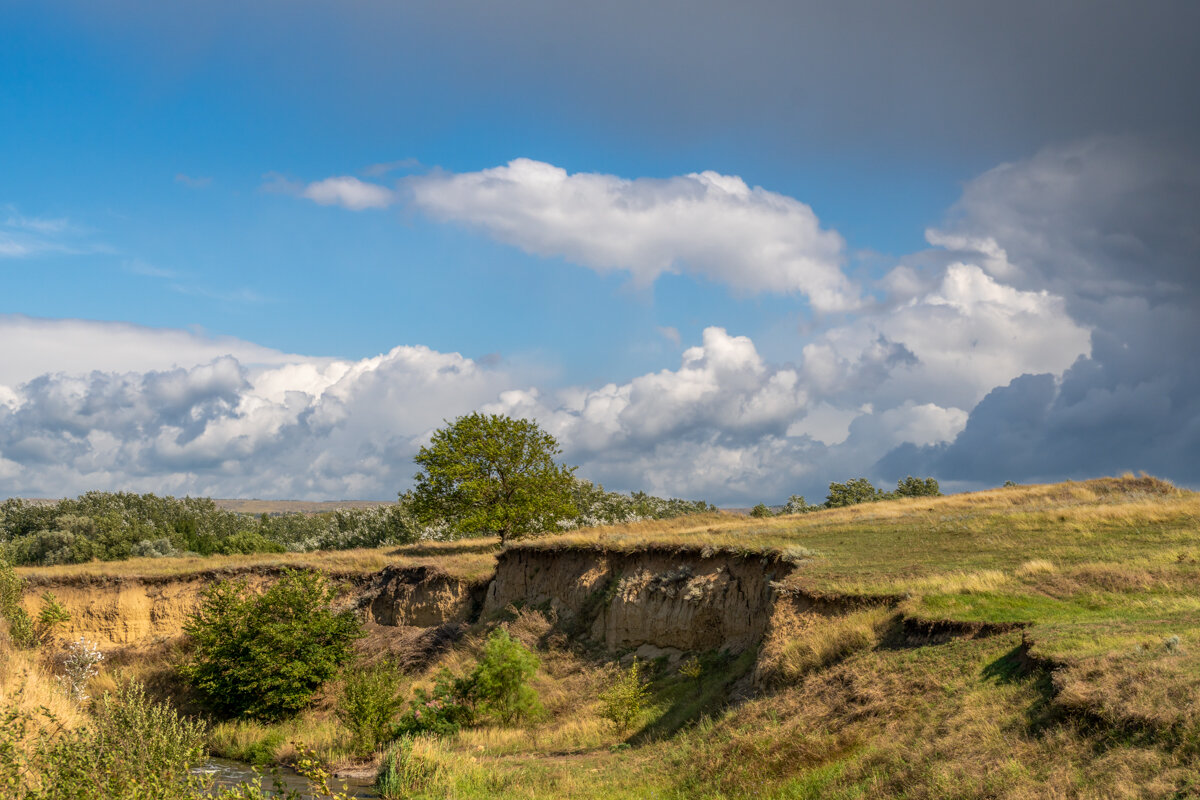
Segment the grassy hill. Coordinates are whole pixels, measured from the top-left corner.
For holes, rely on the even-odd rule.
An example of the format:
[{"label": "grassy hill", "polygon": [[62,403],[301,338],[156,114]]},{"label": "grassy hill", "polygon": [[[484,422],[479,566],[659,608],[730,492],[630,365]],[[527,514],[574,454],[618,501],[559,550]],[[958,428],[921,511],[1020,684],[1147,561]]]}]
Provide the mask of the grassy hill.
[{"label": "grassy hill", "polygon": [[[542,555],[541,564],[576,553],[760,557],[785,565],[773,587],[778,601],[761,644],[744,653],[696,652],[699,676],[681,673],[677,659],[650,660],[652,702],[629,732],[617,732],[601,718],[598,694],[614,675],[613,657],[564,630],[554,607],[515,607],[471,625],[454,644],[430,654],[409,677],[411,687],[430,687],[439,668],[461,673],[477,656],[487,631],[502,625],[542,659],[535,683],[547,713],[532,724],[467,729],[450,737],[418,740],[407,757],[412,797],[635,798],[1171,798],[1200,797],[1200,495],[1149,477],[1127,477],[882,502],[762,520],[724,513],[582,530],[518,542],[509,551]],[[233,570],[290,562],[335,572],[375,570],[381,563],[432,564],[474,582],[494,569],[499,548],[489,540],[366,551],[224,557],[221,566]],[[223,723],[213,730],[213,747],[227,756],[289,758],[293,742],[313,747],[333,764],[352,764],[331,709],[337,686],[297,720],[273,726],[247,722]],[[179,574],[213,568],[213,559],[141,559],[124,562],[22,570],[24,576],[44,581]],[[118,658],[130,675],[157,668],[154,659]]]}]

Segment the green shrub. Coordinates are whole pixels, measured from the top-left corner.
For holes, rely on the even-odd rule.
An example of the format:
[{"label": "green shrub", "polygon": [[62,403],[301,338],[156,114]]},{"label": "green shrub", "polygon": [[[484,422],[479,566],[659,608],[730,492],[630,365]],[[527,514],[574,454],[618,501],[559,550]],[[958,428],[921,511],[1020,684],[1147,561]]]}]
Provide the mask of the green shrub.
[{"label": "green shrub", "polygon": [[648,704],[650,695],[648,686],[640,673],[640,666],[636,657],[628,669],[620,671],[616,679],[609,688],[602,692],[599,697],[601,704],[599,715],[613,724],[619,733],[624,733],[643,712]]},{"label": "green shrub", "polygon": [[848,480],[844,483],[830,482],[829,491],[825,505],[829,508],[843,507],[867,502],[871,502],[883,499],[884,495],[866,478],[861,477]]},{"label": "green shrub", "polygon": [[368,755],[389,738],[393,728],[393,722],[402,707],[403,701],[399,694],[403,679],[399,671],[390,665],[378,665],[374,667],[355,669],[346,674],[336,713],[338,718],[352,734],[352,746],[359,755]]},{"label": "green shrub", "polygon": [[931,477],[923,479],[907,475],[905,479],[898,481],[895,495],[901,497],[938,496],[942,495],[937,480]]},{"label": "green shrub", "polygon": [[542,707],[535,690],[528,683],[540,664],[537,656],[502,629],[497,629],[489,636],[483,654],[472,675],[473,695],[480,710],[509,725],[519,720],[532,718],[542,713]]},{"label": "green shrub", "polygon": [[70,620],[70,614],[64,609],[51,592],[45,592],[42,596],[43,604],[36,621],[19,605],[24,589],[24,582],[5,559],[0,558],[0,616],[7,624],[9,637],[15,646],[22,648],[30,648],[44,644],[53,638],[59,625]]},{"label": "green shrub", "polygon": [[115,695],[106,694],[95,705],[93,718],[83,727],[71,731],[55,732],[54,720],[43,709],[44,720],[37,720],[12,709],[0,721],[0,796],[12,800],[143,800],[147,798],[201,798],[201,780],[189,770],[204,757],[204,726],[179,717],[170,707],[149,701],[141,685],[133,682],[119,689]]},{"label": "green shrub", "polygon": [[243,583],[220,582],[205,590],[198,610],[184,628],[194,644],[193,658],[180,669],[209,707],[217,713],[232,716],[244,715],[263,720],[277,720],[297,714],[350,657],[353,640],[362,635],[360,622],[351,610],[334,613],[329,606],[336,594],[325,578],[316,572],[285,570],[282,578],[260,595],[253,595]]},{"label": "green shrub", "polygon": [[269,539],[257,532],[251,531],[240,531],[213,545],[213,553],[224,555],[263,553],[275,553],[284,552],[285,548],[280,544]]},{"label": "green shrub", "polygon": [[772,512],[768,506],[763,503],[759,503],[751,509],[750,516],[756,518],[763,518],[773,516]]},{"label": "green shrub", "polygon": [[7,560],[0,558],[0,616],[7,624],[9,636],[15,646],[24,648],[31,647],[36,643],[36,635],[33,620],[19,604],[23,591],[23,581],[15,572],[12,566]]},{"label": "green shrub", "polygon": [[488,637],[482,656],[469,675],[457,677],[444,668],[438,673],[432,692],[417,688],[409,709],[398,724],[397,732],[404,735],[422,734],[451,735],[462,727],[475,724],[481,717],[490,717],[505,724],[539,716],[543,710],[536,692],[528,683],[540,664],[536,655],[502,629],[497,629]]},{"label": "green shrub", "polygon": [[396,729],[399,734],[408,736],[426,733],[437,735],[452,735],[465,725],[473,725],[476,719],[474,689],[472,677],[456,677],[444,668],[439,671],[432,690],[416,689],[408,710],[401,719]]},{"label": "green shrub", "polygon": [[36,642],[40,645],[50,642],[54,639],[58,627],[70,620],[70,614],[57,600],[53,593],[47,591],[42,596],[42,604],[34,629]]}]

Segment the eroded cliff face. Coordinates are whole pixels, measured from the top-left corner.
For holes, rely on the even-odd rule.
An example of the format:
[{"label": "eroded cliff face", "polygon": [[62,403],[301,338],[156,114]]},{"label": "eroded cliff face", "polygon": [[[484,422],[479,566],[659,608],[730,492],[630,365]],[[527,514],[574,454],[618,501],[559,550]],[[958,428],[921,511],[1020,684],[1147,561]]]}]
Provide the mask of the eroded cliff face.
[{"label": "eroded cliff face", "polygon": [[[200,601],[203,590],[217,581],[228,579],[243,581],[254,591],[262,591],[282,573],[273,567],[248,569],[211,571],[176,577],[143,578],[133,577],[77,577],[27,580],[22,605],[34,616],[42,606],[41,595],[50,590],[71,616],[58,630],[60,638],[72,640],[82,636],[104,648],[148,643],[154,640],[179,636]],[[465,623],[477,618],[486,584],[468,583],[433,567],[387,568],[372,575],[329,575],[340,592],[339,605],[359,608],[366,622],[393,627],[434,627],[449,623]]]},{"label": "eroded cliff face", "polygon": [[[135,578],[28,582],[22,604],[31,615],[36,615],[42,604],[40,596],[49,590],[70,614],[70,619],[58,628],[59,637],[68,640],[84,637],[104,649],[120,646],[145,643],[182,634],[184,625],[193,612],[204,589],[217,579],[209,574],[184,578],[152,581]],[[271,578],[259,575],[242,576],[253,588],[262,588]]]},{"label": "eroded cliff face", "polygon": [[476,618],[487,584],[471,584],[434,567],[422,566],[402,568],[389,567],[376,574],[363,591],[357,602],[367,621],[386,626],[436,627],[449,623],[466,623]]},{"label": "eroded cliff face", "polygon": [[[372,575],[332,576],[342,591],[339,605],[357,608],[367,623],[386,628],[431,628],[468,624],[501,612],[510,605],[553,610],[561,630],[611,651],[674,652],[721,650],[738,652],[757,645],[767,628],[777,600],[775,584],[793,570],[793,564],[767,556],[742,556],[691,550],[624,553],[595,549],[580,550],[517,548],[502,553],[491,581],[469,582],[434,567],[389,567]],[[220,579],[235,578],[260,591],[279,576],[277,570],[259,568],[240,572],[216,571],[155,580],[132,577],[29,581],[23,603],[35,614],[43,591],[51,590],[72,616],[59,632],[67,640],[83,636],[105,648],[142,644],[180,635],[206,587]]]},{"label": "eroded cliff face", "polygon": [[613,651],[643,648],[684,651],[725,650],[736,652],[752,647],[761,639],[773,611],[775,584],[792,570],[792,564],[764,556],[739,556],[716,553],[653,551],[620,554],[601,550],[548,550],[520,548],[501,553],[494,581],[489,585],[482,612],[486,616],[511,605],[546,606],[556,614],[562,626]]}]

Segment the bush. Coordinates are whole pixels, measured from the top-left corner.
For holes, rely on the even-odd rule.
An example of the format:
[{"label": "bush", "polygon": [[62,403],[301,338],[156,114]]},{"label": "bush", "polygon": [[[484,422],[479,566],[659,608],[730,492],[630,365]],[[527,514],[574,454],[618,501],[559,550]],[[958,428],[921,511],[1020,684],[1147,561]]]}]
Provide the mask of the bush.
[{"label": "bush", "polygon": [[829,508],[845,507],[866,502],[871,502],[883,499],[883,494],[868,479],[860,477],[848,480],[844,483],[830,482],[829,491],[825,505]]},{"label": "bush", "polygon": [[37,643],[33,620],[19,604],[23,591],[23,580],[17,575],[9,562],[0,557],[0,618],[7,623],[9,636],[15,646],[24,648],[31,647]]},{"label": "bush", "polygon": [[168,538],[163,537],[155,540],[143,540],[134,544],[131,549],[131,557],[137,557],[151,558],[174,557],[181,555]]},{"label": "bush", "polygon": [[640,491],[627,495],[606,491],[602,486],[580,478],[574,478],[571,490],[572,502],[578,512],[576,517],[559,521],[559,527],[565,529],[632,522],[650,519],[667,519],[686,515],[715,511],[716,507],[705,502],[653,496]]},{"label": "bush", "polygon": [[352,746],[359,755],[366,755],[374,751],[378,745],[390,738],[393,721],[401,709],[403,701],[399,695],[402,679],[401,673],[389,665],[381,665],[373,667],[357,669],[349,672],[346,676],[336,712],[338,718],[352,734]]},{"label": "bush", "polygon": [[75,701],[81,703],[89,699],[86,693],[87,683],[99,673],[98,665],[103,659],[103,654],[99,651],[98,646],[81,637],[68,647],[68,656],[64,663],[64,674],[58,679],[65,692]]},{"label": "bush", "polygon": [[230,716],[243,715],[265,720],[278,720],[298,713],[351,656],[352,641],[362,635],[360,623],[351,610],[335,613],[328,608],[336,593],[323,576],[313,572],[285,570],[282,578],[260,596],[252,595],[244,583],[219,582],[204,591],[198,611],[184,627],[195,647],[192,659],[180,669],[209,707],[217,713]]},{"label": "bush", "polygon": [[600,694],[599,698],[601,703],[600,716],[612,723],[619,733],[624,733],[643,712],[649,701],[649,688],[641,675],[639,662],[635,658],[630,667],[619,672],[617,677],[611,686]]},{"label": "bush", "polygon": [[280,544],[272,541],[261,534],[253,531],[240,531],[213,545],[213,553],[224,555],[249,554],[265,552],[270,553],[284,552],[285,548]]},{"label": "bush", "polygon": [[803,495],[791,495],[780,514],[791,514],[808,513],[819,509],[820,507],[808,503]]},{"label": "bush", "polygon": [[540,665],[536,655],[502,629],[496,629],[488,638],[481,658],[469,675],[457,678],[444,668],[438,673],[432,692],[417,689],[409,710],[401,720],[397,732],[407,735],[430,733],[437,735],[451,735],[464,726],[475,724],[480,716],[489,716],[507,725],[523,718],[532,718],[542,713],[542,707],[535,690],[526,683]]},{"label": "bush", "polygon": [[923,479],[909,476],[902,480],[898,481],[895,495],[901,497],[942,496],[937,480],[931,477]]},{"label": "bush", "polygon": [[543,711],[535,690],[526,684],[540,665],[536,655],[502,629],[497,629],[489,636],[483,654],[472,675],[472,693],[481,710],[507,724],[537,716]]},{"label": "bush", "polygon": [[154,797],[200,797],[200,779],[189,770],[204,757],[204,726],[179,717],[170,707],[149,701],[141,684],[129,683],[113,695],[106,694],[96,703],[92,720],[86,726],[54,736],[47,733],[53,727],[41,724],[54,719],[36,720],[13,709],[0,722],[0,796],[17,800],[137,800]]},{"label": "bush", "polygon": [[37,644],[41,645],[52,641],[59,626],[70,620],[70,615],[51,592],[47,591],[42,596],[42,607],[39,612],[37,621],[34,627],[34,636]]},{"label": "bush", "polygon": [[759,503],[751,509],[750,516],[756,518],[762,518],[769,517],[773,515],[769,507],[763,503]]},{"label": "bush", "polygon": [[71,618],[51,592],[45,592],[42,596],[43,605],[35,622],[19,604],[24,590],[24,583],[7,561],[0,557],[0,616],[7,624],[9,637],[15,646],[22,648],[31,648],[45,643],[52,639],[58,626]]},{"label": "bush", "polygon": [[457,678],[445,668],[439,671],[432,690],[416,689],[410,707],[397,726],[397,732],[403,735],[413,735],[427,733],[438,735],[453,735],[463,726],[474,724],[476,717],[473,683],[470,677]]}]

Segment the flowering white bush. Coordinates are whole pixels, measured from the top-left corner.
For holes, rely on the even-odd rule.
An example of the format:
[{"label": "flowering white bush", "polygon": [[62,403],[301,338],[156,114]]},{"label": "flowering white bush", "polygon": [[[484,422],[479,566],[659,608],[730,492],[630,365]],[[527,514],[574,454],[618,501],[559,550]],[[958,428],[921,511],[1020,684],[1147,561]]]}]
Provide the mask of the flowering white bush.
[{"label": "flowering white bush", "polygon": [[568,530],[583,527],[635,522],[648,519],[665,519],[717,509],[704,501],[693,501],[653,496],[641,491],[626,495],[604,490],[603,486],[579,478],[572,490],[572,500],[578,512],[576,517],[558,522],[559,528]]},{"label": "flowering white bush", "polygon": [[64,664],[65,674],[57,679],[60,685],[73,700],[82,703],[88,699],[85,689],[89,680],[98,674],[98,665],[103,659],[103,655],[96,644],[89,642],[82,637],[68,646],[69,654]]}]

